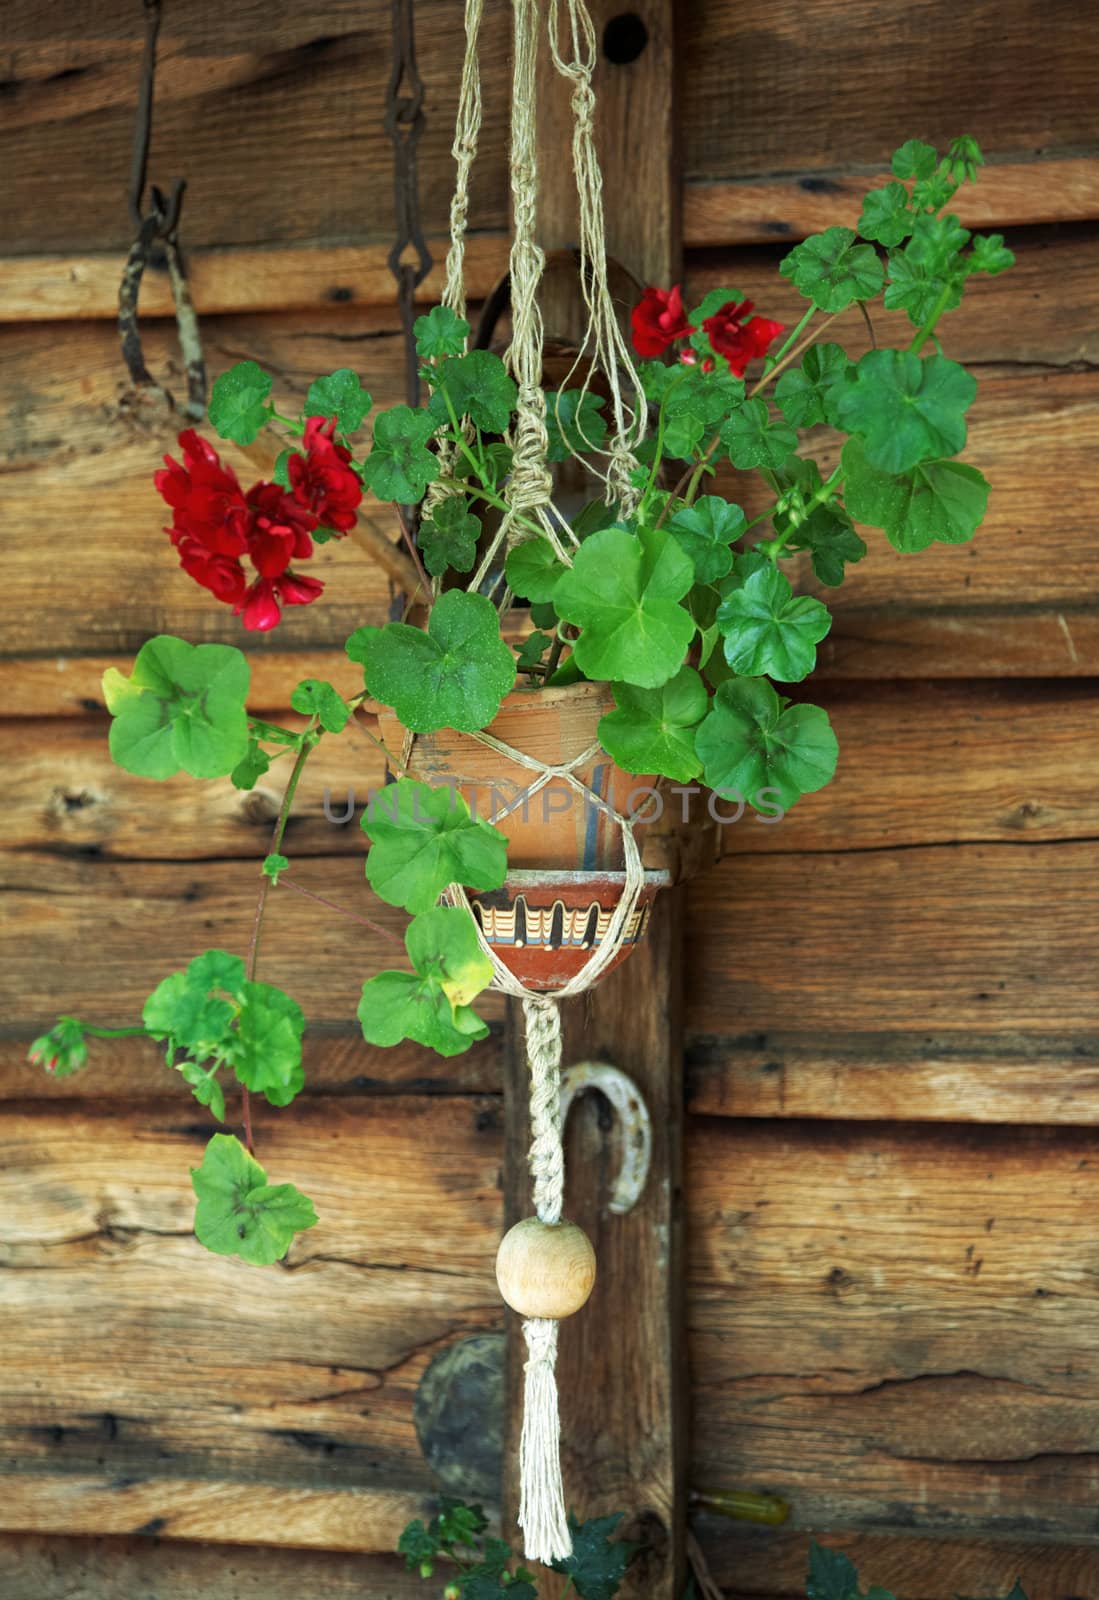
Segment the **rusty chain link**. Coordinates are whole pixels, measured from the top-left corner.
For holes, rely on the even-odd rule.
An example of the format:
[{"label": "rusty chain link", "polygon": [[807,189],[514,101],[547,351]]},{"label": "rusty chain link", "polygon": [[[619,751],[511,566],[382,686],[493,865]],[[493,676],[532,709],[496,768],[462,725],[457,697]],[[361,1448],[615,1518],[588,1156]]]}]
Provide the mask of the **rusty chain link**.
[{"label": "rusty chain link", "polygon": [[410,406],[418,406],[420,389],[419,368],[413,329],[415,318],[415,292],[434,264],[423,234],[419,206],[417,149],[426,121],[423,110],[424,86],[416,62],[414,24],[414,0],[392,0],[393,44],[392,66],[387,91],[384,127],[394,149],[396,239],[387,260],[396,282],[405,346],[407,400]]}]

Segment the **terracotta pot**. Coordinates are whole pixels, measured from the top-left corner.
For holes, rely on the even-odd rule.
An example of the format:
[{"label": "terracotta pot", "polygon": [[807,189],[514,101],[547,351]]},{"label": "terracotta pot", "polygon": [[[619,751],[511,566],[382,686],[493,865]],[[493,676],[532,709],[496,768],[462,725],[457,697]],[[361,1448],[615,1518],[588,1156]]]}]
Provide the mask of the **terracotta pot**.
[{"label": "terracotta pot", "polygon": [[[471,906],[487,941],[511,972],[529,989],[548,990],[562,986],[580,971],[602,938],[624,888],[624,872],[511,871],[501,889],[469,895]],[[656,891],[671,881],[667,871],[650,871],[645,873],[645,883],[636,908],[626,928],[621,948],[606,971],[614,970],[644,936]]]},{"label": "terracotta pot", "polygon": [[[476,815],[490,819],[503,805],[516,807],[494,823],[509,839],[508,862],[512,870],[616,872],[625,866],[621,830],[604,812],[561,779],[552,779],[533,796],[526,797],[538,774],[480,743],[474,736],[446,729],[416,735],[407,769],[412,775],[432,785],[454,784]],[[548,765],[563,765],[597,744],[599,719],[615,706],[609,685],[599,683],[582,683],[559,688],[518,688],[508,695],[487,732],[512,748]],[[628,814],[630,797],[636,795],[634,809],[644,808],[644,790],[655,786],[655,777],[628,775],[601,750],[575,771],[578,777],[621,814]],[[378,713],[382,741],[395,760],[399,759],[406,735],[392,711],[380,706]],[[637,823],[634,834],[640,844],[646,825]]]}]

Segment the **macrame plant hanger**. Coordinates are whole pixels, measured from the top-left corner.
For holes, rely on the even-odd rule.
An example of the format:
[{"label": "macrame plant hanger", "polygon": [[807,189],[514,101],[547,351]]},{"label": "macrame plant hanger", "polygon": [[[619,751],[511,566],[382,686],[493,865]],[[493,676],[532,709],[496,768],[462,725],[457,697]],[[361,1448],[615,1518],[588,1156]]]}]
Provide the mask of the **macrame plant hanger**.
[{"label": "macrame plant hanger", "polygon": [[[579,276],[587,313],[587,329],[571,371],[586,392],[597,369],[610,391],[611,437],[599,468],[579,456],[604,482],[607,500],[628,516],[637,504],[635,452],[647,425],[643,398],[608,287],[600,170],[594,140],[596,35],[584,0],[550,0],[544,20],[541,0],[513,0],[513,70],[510,169],[514,235],[509,258],[513,336],[505,358],[518,387],[516,421],[509,440],[514,459],[505,495],[509,507],[467,587],[508,603],[502,560],[508,548],[529,538],[544,537],[566,567],[580,541],[552,503],[543,376],[543,325],[537,297],[546,257],[537,242],[536,68],[541,26],[546,19],[553,65],[572,86],[572,155],[578,193]],[[493,987],[522,1002],[531,1086],[531,1166],[535,1217],[511,1230],[501,1247],[497,1270],[506,1299],[522,1314],[527,1353],[520,1455],[520,1522],[527,1557],[544,1562],[567,1557],[572,1551],[560,1467],[558,1398],[555,1373],[559,1318],[577,1306],[546,1315],[537,1283],[531,1293],[508,1293],[505,1262],[515,1260],[514,1237],[533,1227],[545,1242],[548,1229],[591,1259],[588,1285],[594,1276],[594,1260],[584,1235],[562,1220],[564,1177],[560,1098],[562,1044],[559,1001],[590,989],[618,956],[646,879],[630,818],[618,813],[577,775],[599,750],[598,743],[563,765],[549,766],[483,731],[468,735],[533,774],[527,801],[550,781],[563,782],[608,816],[621,832],[625,885],[604,936],[576,976],[552,994],[526,988],[492,950],[474,917],[480,945],[493,964]],[[469,178],[476,153],[481,114],[478,42],[483,0],[465,0],[466,47],[453,152],[457,167],[443,303],[464,315],[463,273]],[[435,501],[451,492],[452,457],[444,456],[441,477],[432,488]],[[464,887],[451,884],[446,898],[472,914]],[[400,764],[406,770],[415,741],[407,734]],[[563,11],[568,49],[559,47]]]}]

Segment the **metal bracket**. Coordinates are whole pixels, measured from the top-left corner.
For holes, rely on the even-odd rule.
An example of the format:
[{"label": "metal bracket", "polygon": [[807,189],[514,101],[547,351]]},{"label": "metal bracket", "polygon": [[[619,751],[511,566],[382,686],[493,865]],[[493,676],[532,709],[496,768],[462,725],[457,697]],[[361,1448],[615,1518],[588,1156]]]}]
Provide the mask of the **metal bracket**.
[{"label": "metal bracket", "polygon": [[649,1112],[641,1095],[631,1077],[612,1065],[600,1062],[582,1062],[570,1067],[562,1074],[560,1098],[561,1124],[564,1128],[572,1101],[589,1088],[598,1090],[609,1100],[621,1120],[624,1152],[621,1168],[616,1179],[609,1204],[610,1212],[617,1215],[627,1214],[641,1197],[647,1179],[651,1160],[652,1134]]}]

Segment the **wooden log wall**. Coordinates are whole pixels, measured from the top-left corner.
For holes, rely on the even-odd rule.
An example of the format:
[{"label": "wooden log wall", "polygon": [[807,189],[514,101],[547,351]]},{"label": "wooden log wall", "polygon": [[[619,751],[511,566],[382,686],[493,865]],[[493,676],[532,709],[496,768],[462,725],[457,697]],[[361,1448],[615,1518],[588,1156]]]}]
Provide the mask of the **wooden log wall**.
[{"label": "wooden log wall", "polygon": [[[988,520],[972,544],[907,558],[875,545],[838,598],[820,686],[844,752],[837,782],[774,829],[747,820],[724,831],[722,863],[689,896],[686,1030],[691,1469],[697,1489],[754,1488],[789,1498],[793,1518],[777,1536],[702,1517],[695,1528],[727,1593],[785,1600],[801,1592],[807,1529],[835,1539],[904,1600],[1005,1592],[1019,1574],[1032,1600],[1099,1596],[1099,1230],[1096,1223],[1099,1046],[1094,934],[1099,918],[1099,614],[1094,546],[1099,484],[1099,51],[1087,8],[1054,1],[701,0],[680,6],[683,231],[691,289],[738,283],[768,314],[791,322],[797,302],[774,269],[791,239],[857,215],[858,196],[902,138],[976,133],[991,158],[962,219],[1007,232],[1018,269],[979,286],[942,336],[981,378],[968,453],[994,483]],[[275,793],[130,779],[110,766],[98,679],[156,631],[240,642],[233,620],[173,567],[149,473],[174,432],[162,414],[127,402],[112,313],[129,228],[124,201],[142,18],[136,0],[43,6],[15,0],[6,9],[0,358],[3,429],[4,1000],[0,1053],[0,1589],[7,1600],[193,1600],[423,1593],[387,1552],[434,1491],[411,1420],[414,1390],[431,1357],[461,1337],[503,1326],[490,1268],[502,1217],[501,1032],[457,1060],[366,1049],[351,1022],[361,979],[388,958],[378,936],[276,893],[263,968],[306,1006],[308,1093],[289,1113],[262,1115],[263,1160],[314,1196],[323,1219],[280,1266],[259,1273],[206,1255],[191,1239],[188,1168],[210,1131],[199,1107],[139,1042],[100,1049],[88,1074],[54,1084],[24,1065],[26,1042],[61,1010],[124,1024],[160,977],[206,945],[243,946]],[[385,260],[392,228],[391,164],[380,121],[389,56],[389,8],[378,0],[165,1],[151,176],[189,178],[184,229],[211,370],[251,354],[293,395],[319,370],[355,365],[381,405],[401,398],[401,353]],[[387,584],[353,547],[328,545],[315,564],[331,590],[253,649],[256,709],[281,710],[287,686],[308,673],[352,683],[339,644],[352,627],[385,614]],[[323,819],[323,789],[364,796],[380,775],[371,745],[345,737],[307,772],[288,838],[309,888],[365,909],[360,830]],[[461,11],[455,0],[418,0],[418,39],[429,109],[419,168],[428,234],[445,235]],[[485,139],[475,181],[470,291],[487,292],[506,255],[506,6],[488,0]],[[164,283],[152,277],[146,298],[152,370],[178,380]]]}]

